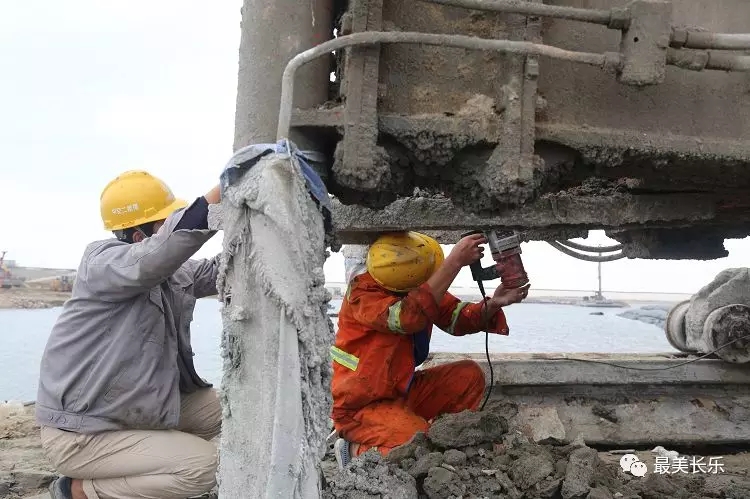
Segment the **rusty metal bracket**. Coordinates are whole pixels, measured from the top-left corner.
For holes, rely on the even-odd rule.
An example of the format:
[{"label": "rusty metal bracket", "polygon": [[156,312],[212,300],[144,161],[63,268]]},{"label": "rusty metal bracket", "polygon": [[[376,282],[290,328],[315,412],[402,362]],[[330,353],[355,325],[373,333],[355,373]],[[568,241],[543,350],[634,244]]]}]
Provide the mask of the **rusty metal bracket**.
[{"label": "rusty metal bracket", "polygon": [[667,55],[671,34],[672,2],[667,0],[633,0],[627,7],[631,19],[629,27],[623,31],[620,48],[622,63],[617,79],[622,83],[637,86],[643,86],[663,83],[666,73]]},{"label": "rusty metal bracket", "polygon": [[[388,173],[387,168],[377,168],[375,159],[378,134],[378,115],[377,110],[380,50],[380,45],[355,46],[346,52],[342,84],[345,88],[346,104],[344,111],[344,139],[339,145],[340,149],[336,155],[338,159],[334,162],[333,173],[339,183],[345,185],[352,183],[366,190],[376,189],[382,183],[382,177]],[[380,32],[382,27],[383,0],[356,0],[349,3],[351,15],[349,30],[356,32]],[[352,171],[363,173],[355,179],[350,179],[346,173]],[[342,172],[338,165],[348,165]]]}]

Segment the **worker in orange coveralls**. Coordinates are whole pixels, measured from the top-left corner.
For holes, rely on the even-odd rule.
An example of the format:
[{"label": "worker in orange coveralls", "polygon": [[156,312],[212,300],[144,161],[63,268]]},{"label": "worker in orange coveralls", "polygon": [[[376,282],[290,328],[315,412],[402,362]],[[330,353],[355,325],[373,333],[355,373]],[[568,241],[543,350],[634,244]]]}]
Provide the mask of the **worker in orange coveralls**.
[{"label": "worker in orange coveralls", "polygon": [[485,374],[476,362],[465,360],[415,371],[427,358],[433,324],[456,337],[485,330],[490,333],[508,335],[508,327],[501,307],[524,300],[528,293],[528,286],[517,289],[497,288],[493,296],[482,303],[463,303],[447,291],[461,268],[481,259],[485,237],[477,233],[461,239],[445,259],[439,243],[428,236],[414,232],[400,232],[383,235],[368,249],[366,263],[367,270],[352,278],[339,313],[339,325],[335,343],[331,350],[334,362],[332,386],[334,427],[339,436],[334,445],[338,466],[343,469],[351,459],[374,447],[383,455],[412,438],[416,432],[425,432],[433,419],[442,414],[478,409],[485,390]]}]

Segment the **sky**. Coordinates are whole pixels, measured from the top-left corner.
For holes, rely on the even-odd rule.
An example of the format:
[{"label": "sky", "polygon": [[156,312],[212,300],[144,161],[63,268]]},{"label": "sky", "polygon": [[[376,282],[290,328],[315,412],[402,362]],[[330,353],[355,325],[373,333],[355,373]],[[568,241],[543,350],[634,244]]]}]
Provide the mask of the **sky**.
[{"label": "sky", "polygon": [[[144,169],[166,181],[177,195],[190,200],[210,190],[232,152],[241,0],[206,2],[176,0],[112,2],[97,0],[31,0],[24,2],[3,2],[0,8],[0,174],[0,209],[3,215],[0,230],[0,248],[21,265],[75,268],[86,243],[110,236],[102,229],[98,206],[101,189],[125,169]],[[624,260],[603,265],[604,290],[693,293],[725,268],[745,266],[750,243],[748,239],[726,241],[730,257],[709,262]],[[596,289],[597,267],[561,254],[543,242],[523,244],[523,261],[535,289]],[[344,281],[343,257],[334,253],[325,264],[329,281]],[[210,256],[221,250],[220,232],[196,256]],[[472,286],[469,270],[464,268],[454,284]],[[587,241],[592,244],[607,243],[603,233],[593,233]]]}]

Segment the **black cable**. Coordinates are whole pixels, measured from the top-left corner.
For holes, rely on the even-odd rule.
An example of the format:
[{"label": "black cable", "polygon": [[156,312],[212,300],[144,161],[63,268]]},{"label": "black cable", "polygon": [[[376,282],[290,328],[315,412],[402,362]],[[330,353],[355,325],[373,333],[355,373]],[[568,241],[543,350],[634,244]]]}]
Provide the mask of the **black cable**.
[{"label": "black cable", "polygon": [[490,385],[484,400],[480,408],[480,411],[483,411],[486,404],[493,390],[494,386],[494,375],[493,368],[489,353],[489,344],[488,346],[489,333],[485,330],[485,351],[490,373]]},{"label": "black cable", "polygon": [[568,360],[607,365],[613,367],[630,370],[641,371],[660,371],[672,369],[686,365],[708,357],[713,355],[717,352],[745,338],[750,337],[750,333],[749,333],[722,345],[711,351],[698,357],[671,366],[656,368],[641,368],[629,366],[625,366],[605,361],[591,359],[587,359],[571,357],[559,357],[544,359],[547,360]]},{"label": "black cable", "polygon": [[557,241],[547,241],[547,243],[562,253],[580,260],[598,263],[602,263],[614,261],[625,258],[625,254],[622,252],[606,255],[597,256],[584,254],[572,249]]},{"label": "black cable", "polygon": [[[482,411],[487,403],[494,387],[494,373],[489,351],[489,332],[485,329],[485,352],[490,374],[490,385],[485,396],[485,398],[479,410]],[[489,323],[487,315],[487,299],[482,281],[477,281],[482,297],[482,309],[481,307],[483,323],[486,324],[486,328],[489,328]]]}]

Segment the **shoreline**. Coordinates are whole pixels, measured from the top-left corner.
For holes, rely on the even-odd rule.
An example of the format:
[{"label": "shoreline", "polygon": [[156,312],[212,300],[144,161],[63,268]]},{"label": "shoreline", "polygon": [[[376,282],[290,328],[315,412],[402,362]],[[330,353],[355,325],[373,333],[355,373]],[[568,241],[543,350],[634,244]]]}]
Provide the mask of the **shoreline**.
[{"label": "shoreline", "polygon": [[62,306],[71,296],[71,292],[60,292],[42,289],[28,288],[13,288],[9,289],[0,289],[0,310],[48,309]]},{"label": "shoreline", "polygon": [[[71,292],[61,292],[38,288],[12,288],[10,289],[0,289],[0,310],[48,309],[62,306],[71,296]],[[529,296],[522,304],[544,304],[578,306],[595,309],[617,309],[636,308],[643,305],[654,304],[677,304],[669,300],[658,300],[630,299],[626,300],[616,299],[610,300],[611,305],[598,305],[594,302],[584,300],[584,296]],[[455,295],[461,299],[477,302],[481,301],[481,297],[476,295],[460,293]],[[339,300],[339,296],[332,299]]]}]

